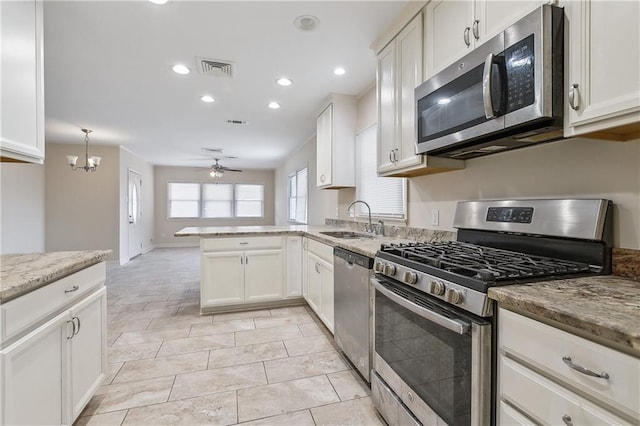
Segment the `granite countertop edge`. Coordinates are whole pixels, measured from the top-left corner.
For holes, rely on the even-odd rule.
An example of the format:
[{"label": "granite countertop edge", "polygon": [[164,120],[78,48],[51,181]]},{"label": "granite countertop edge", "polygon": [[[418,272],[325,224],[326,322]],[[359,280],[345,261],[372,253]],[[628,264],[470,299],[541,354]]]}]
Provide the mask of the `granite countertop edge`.
[{"label": "granite countertop edge", "polygon": [[1,275],[0,284],[0,305],[22,296],[95,264],[102,262],[113,251],[109,250],[87,250],[82,251],[18,254],[4,254],[0,256]]}]

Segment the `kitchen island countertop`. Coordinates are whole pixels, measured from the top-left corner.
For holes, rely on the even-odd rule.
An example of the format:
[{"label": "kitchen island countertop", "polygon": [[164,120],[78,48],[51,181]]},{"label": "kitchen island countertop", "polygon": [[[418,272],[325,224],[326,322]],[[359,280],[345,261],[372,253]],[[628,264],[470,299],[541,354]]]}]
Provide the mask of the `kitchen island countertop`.
[{"label": "kitchen island countertop", "polygon": [[53,282],[104,260],[111,250],[89,250],[87,251],[72,251],[41,253],[17,254],[4,254],[0,256],[0,303],[5,303]]},{"label": "kitchen island countertop", "polygon": [[586,336],[634,354],[640,358],[640,281],[634,280],[613,275],[607,275],[540,282],[527,284],[491,287],[488,294],[490,298],[499,302],[500,306],[564,325]]}]

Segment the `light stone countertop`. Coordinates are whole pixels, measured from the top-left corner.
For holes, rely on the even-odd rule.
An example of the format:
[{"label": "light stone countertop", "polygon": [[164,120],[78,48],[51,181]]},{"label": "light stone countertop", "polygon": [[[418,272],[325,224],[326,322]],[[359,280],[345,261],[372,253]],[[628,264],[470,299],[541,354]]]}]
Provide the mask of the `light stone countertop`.
[{"label": "light stone countertop", "polygon": [[93,250],[89,251],[74,251],[24,254],[6,254],[0,255],[0,303],[4,303],[23,295],[104,260],[111,250]]},{"label": "light stone countertop", "polygon": [[528,284],[491,287],[488,294],[490,298],[498,301],[501,306],[513,309],[562,324],[590,336],[594,336],[616,348],[626,350],[640,358],[640,281],[609,275],[548,281]]}]

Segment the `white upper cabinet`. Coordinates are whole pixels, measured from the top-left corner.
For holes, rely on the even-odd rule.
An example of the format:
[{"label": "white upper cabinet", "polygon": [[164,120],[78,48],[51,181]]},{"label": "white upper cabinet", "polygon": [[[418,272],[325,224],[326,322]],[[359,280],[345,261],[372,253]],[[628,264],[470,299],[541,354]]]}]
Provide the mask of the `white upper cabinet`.
[{"label": "white upper cabinet", "polygon": [[317,119],[317,167],[316,186],[322,189],[336,189],[355,186],[355,131],[357,115],[357,102],[354,96],[331,94]]},{"label": "white upper cabinet", "polygon": [[416,134],[414,89],[423,82],[423,36],[422,13],[420,12],[378,53],[377,78],[378,124],[377,173],[381,176],[409,176],[432,173],[463,167],[463,161],[436,158],[415,154]]},{"label": "white upper cabinet", "polygon": [[43,1],[1,1],[0,7],[0,82],[0,154],[3,160],[14,160],[42,164],[44,160],[44,120],[43,77]]},{"label": "white upper cabinet", "polygon": [[640,15],[640,1],[569,1],[564,4],[568,28],[564,29],[567,36],[568,53],[565,94],[566,100],[565,137],[585,135],[617,140],[636,139],[640,133],[640,27],[637,20]]},{"label": "white upper cabinet", "polygon": [[541,0],[504,1],[470,0],[461,1],[439,0],[433,0],[425,7],[425,77],[428,78],[450,65],[476,47],[485,42],[527,14],[546,2]]}]

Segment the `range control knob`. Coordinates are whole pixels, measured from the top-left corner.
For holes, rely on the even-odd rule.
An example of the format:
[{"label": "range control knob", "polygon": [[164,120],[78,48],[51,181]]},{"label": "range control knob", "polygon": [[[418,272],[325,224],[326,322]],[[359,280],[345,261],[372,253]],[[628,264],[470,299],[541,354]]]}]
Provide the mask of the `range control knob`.
[{"label": "range control knob", "polygon": [[448,302],[454,304],[460,304],[463,300],[463,295],[462,291],[455,289],[450,289],[452,288],[448,289],[447,290],[444,299]]},{"label": "range control knob", "polygon": [[376,262],[374,266],[375,272],[382,273],[384,269],[383,263],[381,262]]},{"label": "range control knob", "polygon": [[404,282],[407,284],[413,285],[417,283],[418,277],[416,273],[414,272],[407,271],[404,275]]},{"label": "range control knob", "polygon": [[430,293],[434,295],[439,296],[443,295],[445,292],[445,286],[442,282],[433,280],[429,283],[429,287],[428,289]]},{"label": "range control knob", "polygon": [[391,264],[385,264],[384,267],[384,274],[390,276],[394,276],[396,272],[396,268],[395,265]]}]

